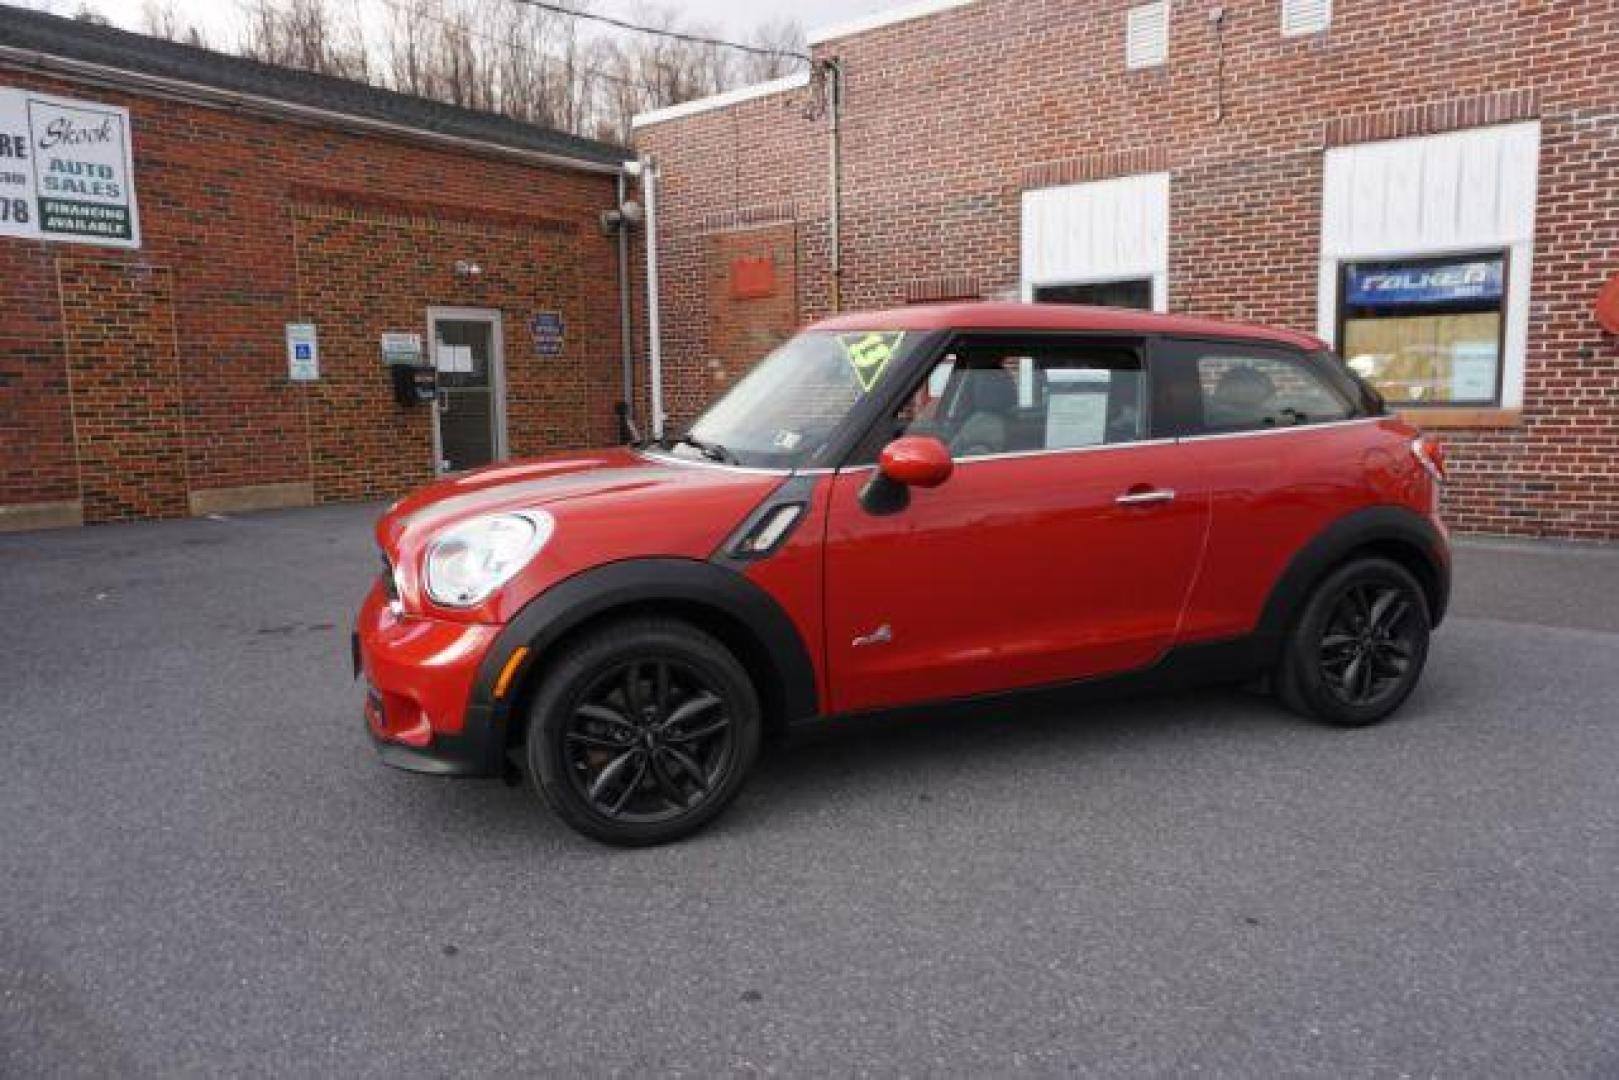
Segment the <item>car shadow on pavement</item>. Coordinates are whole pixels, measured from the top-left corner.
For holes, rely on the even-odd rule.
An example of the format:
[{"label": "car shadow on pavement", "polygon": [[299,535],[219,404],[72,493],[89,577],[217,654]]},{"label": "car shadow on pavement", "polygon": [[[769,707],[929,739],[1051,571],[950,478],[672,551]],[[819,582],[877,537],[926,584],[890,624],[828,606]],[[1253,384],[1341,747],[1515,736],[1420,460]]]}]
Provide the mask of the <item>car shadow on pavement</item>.
[{"label": "car shadow on pavement", "polygon": [[1076,763],[1105,764],[1108,753],[1138,754],[1165,743],[1194,743],[1206,738],[1212,724],[1227,738],[1242,727],[1251,730],[1307,724],[1267,697],[1235,688],[1222,687],[1071,704],[1026,702],[945,707],[933,713],[923,709],[903,716],[826,721],[767,748],[749,790],[785,805],[816,802],[818,786],[834,777],[841,796],[856,787],[887,788],[899,777],[925,775],[931,772],[967,773],[989,785],[1000,779],[1037,780],[1043,774],[1061,772],[1067,781]]},{"label": "car shadow on pavement", "polygon": [[[800,822],[836,813],[853,828],[874,818],[951,802],[950,792],[970,791],[976,812],[1017,814],[1029,798],[1072,798],[1074,789],[1103,784],[1127,765],[1136,769],[1145,757],[1182,769],[1187,755],[1243,753],[1279,744],[1278,731],[1313,740],[1346,734],[1293,715],[1269,697],[1237,688],[1216,687],[1073,705],[1031,700],[1008,705],[954,706],[931,713],[822,722],[767,745],[740,801],[709,827],[682,844],[748,841],[755,832],[778,834]],[[397,812],[407,815],[419,842],[463,848],[471,834],[482,853],[534,858],[537,843],[547,857],[588,860],[611,849],[576,836],[547,812],[525,774],[516,786],[496,780],[435,782],[424,777],[399,777]]]}]

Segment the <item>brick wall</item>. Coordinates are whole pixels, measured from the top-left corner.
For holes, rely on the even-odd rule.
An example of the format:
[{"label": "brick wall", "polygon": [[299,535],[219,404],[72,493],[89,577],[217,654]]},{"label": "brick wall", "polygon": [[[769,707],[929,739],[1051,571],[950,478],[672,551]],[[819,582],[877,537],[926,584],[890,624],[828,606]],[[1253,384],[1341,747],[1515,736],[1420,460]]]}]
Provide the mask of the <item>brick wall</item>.
[{"label": "brick wall", "polygon": [[[816,46],[817,57],[841,62],[847,85],[843,174],[844,294],[849,307],[886,306],[971,289],[984,296],[1017,295],[1021,195],[1027,189],[1165,169],[1171,172],[1170,310],[1316,329],[1321,195],[1325,147],[1533,117],[1542,123],[1539,212],[1524,407],[1520,414],[1448,418],[1487,426],[1447,429],[1454,471],[1448,516],[1464,531],[1619,539],[1619,342],[1596,326],[1591,303],[1619,258],[1619,0],[1335,0],[1332,30],[1323,35],[1282,39],[1278,0],[1176,0],[1167,65],[1137,72],[1124,68],[1123,29],[1130,0],[980,0],[969,5]],[[812,86],[643,127],[636,138],[662,165],[667,372],[676,420],[687,418],[713,389],[704,376],[713,360],[733,372],[749,358],[733,351],[745,310],[711,312],[701,284],[713,270],[711,236],[753,216],[787,218],[797,227],[800,322],[829,310],[827,136]],[[1227,11],[1223,34],[1209,22],[1215,5]]]},{"label": "brick wall", "polygon": [[[295,389],[307,397],[309,450],[317,497],[323,501],[383,497],[420,483],[432,463],[431,409],[397,405],[380,362],[379,337],[385,331],[425,332],[426,304],[502,311],[509,447],[518,457],[613,440],[615,432],[611,403],[618,398],[616,281],[589,277],[576,254],[586,228],[591,246],[604,246],[592,222],[510,214],[495,216],[459,213],[452,207],[414,207],[327,190],[299,190],[292,209],[300,310],[321,324],[322,381]],[[537,308],[563,311],[571,322],[562,355],[541,358],[535,350],[526,317]],[[478,264],[483,273],[449,287],[450,265],[457,258]]]},{"label": "brick wall", "polygon": [[93,259],[61,258],[57,266],[71,402],[72,426],[79,447],[78,466],[85,517],[99,521],[183,515],[186,509],[187,479],[185,420],[175,334],[172,275],[167,268]]},{"label": "brick wall", "polygon": [[[614,246],[597,229],[597,215],[615,202],[613,178],[142,96],[0,69],[0,83],[130,108],[143,247],[136,251],[0,239],[0,311],[0,509],[78,501],[86,521],[184,515],[200,494],[290,485],[323,500],[392,496],[432,477],[430,410],[396,406],[378,343],[383,330],[423,333],[429,305],[494,308],[502,312],[508,387],[508,430],[512,451],[527,454],[612,440],[619,351]],[[284,324],[314,321],[320,337],[322,381],[295,385],[286,375]],[[561,311],[568,327],[563,356],[541,359],[526,326],[537,310]],[[485,270],[476,280],[452,272],[457,259],[471,259]]]},{"label": "brick wall", "polygon": [[701,407],[705,399],[724,390],[748,370],[751,360],[764,356],[792,336],[797,328],[797,240],[795,227],[789,222],[746,226],[710,233],[706,244],[707,284],[704,296],[709,321],[708,339],[712,346],[706,380],[681,382],[672,386],[673,396],[666,398],[666,408],[687,415]]}]

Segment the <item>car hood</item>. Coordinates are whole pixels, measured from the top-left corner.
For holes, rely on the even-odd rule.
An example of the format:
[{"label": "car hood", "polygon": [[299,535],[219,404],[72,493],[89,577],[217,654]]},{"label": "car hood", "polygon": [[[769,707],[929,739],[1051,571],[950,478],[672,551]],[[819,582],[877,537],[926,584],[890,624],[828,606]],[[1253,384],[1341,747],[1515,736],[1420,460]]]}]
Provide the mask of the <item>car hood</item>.
[{"label": "car hood", "polygon": [[419,586],[420,563],[430,542],[447,528],[469,519],[493,513],[543,509],[556,520],[554,536],[534,562],[480,610],[454,613],[484,621],[502,621],[545,587],[582,570],[627,558],[678,557],[705,559],[783,479],[783,475],[678,460],[619,448],[502,463],[430,484],[394,504],[377,523],[376,538],[396,572],[407,607],[431,607]]}]

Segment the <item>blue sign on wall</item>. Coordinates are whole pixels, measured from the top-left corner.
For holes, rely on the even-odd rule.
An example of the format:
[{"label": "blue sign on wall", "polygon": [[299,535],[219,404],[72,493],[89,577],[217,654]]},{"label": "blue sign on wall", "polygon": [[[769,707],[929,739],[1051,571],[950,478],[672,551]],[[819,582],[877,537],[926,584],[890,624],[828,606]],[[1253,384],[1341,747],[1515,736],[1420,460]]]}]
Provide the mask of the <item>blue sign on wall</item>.
[{"label": "blue sign on wall", "polygon": [[1407,306],[1470,301],[1500,301],[1504,290],[1504,261],[1498,258],[1441,264],[1414,265],[1408,264],[1361,264],[1350,267],[1344,301],[1350,306]]},{"label": "blue sign on wall", "polygon": [[537,355],[544,357],[553,357],[560,356],[564,350],[566,337],[565,320],[560,312],[537,312],[530,319],[529,326]]}]

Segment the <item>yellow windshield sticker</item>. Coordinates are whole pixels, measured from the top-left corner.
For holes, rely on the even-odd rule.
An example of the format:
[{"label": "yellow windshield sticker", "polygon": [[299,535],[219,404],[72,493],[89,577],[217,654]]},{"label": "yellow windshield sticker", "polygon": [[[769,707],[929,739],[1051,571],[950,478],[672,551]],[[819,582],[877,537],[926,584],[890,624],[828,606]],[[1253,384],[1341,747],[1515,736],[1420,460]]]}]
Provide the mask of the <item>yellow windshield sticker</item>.
[{"label": "yellow windshield sticker", "polygon": [[841,335],[840,342],[861,386],[863,392],[870,392],[879,380],[893,356],[898,352],[905,336],[904,332],[873,333]]}]

